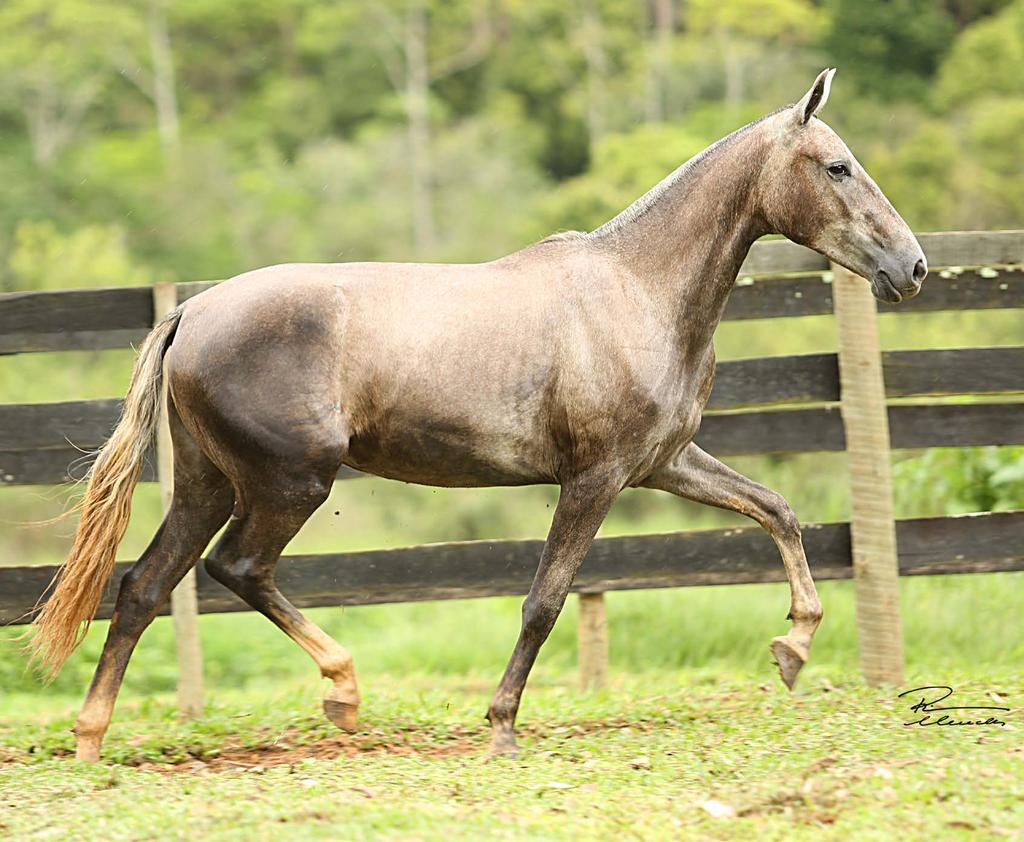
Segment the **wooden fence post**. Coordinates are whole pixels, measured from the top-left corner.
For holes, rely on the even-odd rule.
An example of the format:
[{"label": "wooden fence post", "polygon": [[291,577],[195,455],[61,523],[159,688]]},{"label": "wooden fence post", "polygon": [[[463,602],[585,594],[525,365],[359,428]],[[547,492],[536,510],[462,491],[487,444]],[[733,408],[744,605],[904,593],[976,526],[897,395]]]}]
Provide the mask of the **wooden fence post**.
[{"label": "wooden fence post", "polygon": [[604,593],[579,593],[578,598],[578,657],[581,689],[603,689],[607,683],[608,661],[608,633]]},{"label": "wooden fence post", "polygon": [[[185,718],[196,718],[203,714],[203,693],[202,656],[198,625],[198,605],[195,568],[189,570],[171,595],[171,607],[176,641],[178,668],[178,705],[180,714]],[[164,512],[169,509],[173,488],[173,458],[165,394],[157,436],[157,472]],[[160,283],[153,286],[154,324],[160,321],[177,306],[177,293],[174,283]]]},{"label": "wooden fence post", "polygon": [[899,594],[899,573],[892,499],[889,431],[875,301],[865,280],[833,263],[834,309],[837,321],[841,403],[851,486],[851,533],[856,606],[856,619],[862,673],[868,684],[902,684],[904,666]]}]

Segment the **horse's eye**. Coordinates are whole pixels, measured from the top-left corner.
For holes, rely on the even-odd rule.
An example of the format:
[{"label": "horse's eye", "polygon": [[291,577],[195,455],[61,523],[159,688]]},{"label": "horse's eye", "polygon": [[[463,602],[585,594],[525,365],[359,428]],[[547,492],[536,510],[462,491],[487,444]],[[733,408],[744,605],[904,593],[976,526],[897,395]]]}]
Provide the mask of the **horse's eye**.
[{"label": "horse's eye", "polygon": [[841,179],[850,176],[850,171],[847,165],[843,163],[835,163],[828,166],[827,169],[828,174],[835,179]]}]

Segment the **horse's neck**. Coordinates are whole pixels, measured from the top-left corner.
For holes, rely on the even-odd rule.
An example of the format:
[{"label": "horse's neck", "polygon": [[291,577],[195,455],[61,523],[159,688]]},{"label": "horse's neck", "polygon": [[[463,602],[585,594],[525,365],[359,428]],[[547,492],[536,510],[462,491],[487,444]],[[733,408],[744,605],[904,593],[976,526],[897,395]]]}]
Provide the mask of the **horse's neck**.
[{"label": "horse's neck", "polygon": [[664,312],[673,314],[681,342],[692,349],[709,343],[721,317],[738,271],[753,242],[767,231],[757,211],[754,196],[764,155],[764,139],[756,125],[710,149],[704,156],[684,166],[614,220],[591,235],[616,253]]}]

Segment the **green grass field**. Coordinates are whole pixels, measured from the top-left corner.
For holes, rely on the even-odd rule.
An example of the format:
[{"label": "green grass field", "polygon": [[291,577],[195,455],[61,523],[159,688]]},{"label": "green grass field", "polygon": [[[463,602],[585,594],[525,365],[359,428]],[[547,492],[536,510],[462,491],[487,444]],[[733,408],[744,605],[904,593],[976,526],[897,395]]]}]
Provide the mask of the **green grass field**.
[{"label": "green grass field", "polygon": [[[341,737],[318,713],[322,691],[311,662],[263,618],[248,613],[201,618],[208,706],[202,721],[180,724],[174,712],[175,658],[170,622],[161,618],[147,631],[133,659],[99,767],[76,765],[70,728],[107,630],[98,622],[52,686],[40,687],[13,647],[0,646],[0,839],[579,839],[982,839],[1024,837],[1024,757],[1020,709],[1024,704],[1024,573],[904,579],[901,586],[908,683],[903,688],[869,689],[859,679],[851,583],[821,582],[825,619],[796,695],[785,693],[770,662],[766,643],[787,629],[788,589],[780,584],[608,594],[612,683],[607,691],[583,694],[575,686],[575,606],[571,601],[544,649],[523,701],[519,760],[487,763],[485,710],[519,630],[518,598],[312,610],[308,614],[354,653],[364,699],[361,731]],[[368,479],[340,484],[287,552],[315,553],[477,538],[543,537],[557,493],[553,488],[438,490]],[[847,518],[845,459],[837,454],[731,459],[736,468],[784,493],[804,521]],[[130,353],[103,365],[95,354],[61,368],[52,354],[11,357],[0,366],[0,385],[15,384],[8,401],[121,395]],[[53,489],[0,488],[0,564],[54,563],[65,556],[73,523],[33,529],[24,524],[60,513],[64,496]],[[1020,344],[1020,319],[1014,313],[959,313],[880,319],[886,348],[947,344]],[[625,492],[601,532],[608,535],[748,524],[747,520],[652,492]],[[920,455],[901,454],[894,505],[900,518],[979,509],[974,487],[958,497],[964,466],[923,470]],[[967,703],[994,704],[997,696],[1012,708],[1006,727],[912,728],[898,691],[925,684],[950,684]],[[803,320],[799,333],[756,323],[724,324],[717,341],[720,357],[833,349],[834,324],[819,317]],[[142,486],[119,558],[133,558],[148,542],[161,516],[157,488]]]},{"label": "green grass field", "polygon": [[[318,713],[322,686],[306,657],[263,618],[246,614],[202,618],[209,703],[206,717],[194,723],[178,723],[173,703],[174,659],[170,621],[161,619],[147,632],[133,661],[99,767],[76,764],[70,727],[106,630],[99,622],[54,686],[40,688],[11,651],[0,662],[0,839],[451,839],[762,838],[767,839],[1024,838],[1024,743],[1019,710],[1024,696],[1019,610],[1024,574],[915,578],[901,582],[909,676],[905,688],[870,689],[858,679],[850,582],[821,583],[826,619],[795,696],[785,693],[768,658],[766,642],[784,629],[788,597],[784,584],[608,594],[613,683],[606,691],[583,693],[575,687],[575,610],[570,603],[540,659],[523,701],[519,760],[486,762],[487,731],[482,716],[517,632],[519,599],[500,599],[310,611],[356,658],[364,700],[360,733],[341,736]],[[908,728],[909,704],[897,692],[925,684],[951,684],[964,704],[1009,705],[1006,727]]]},{"label": "green grass field", "polygon": [[[610,690],[581,695],[560,672],[540,670],[524,703],[520,759],[486,761],[484,710],[491,682],[456,677],[378,675],[366,686],[363,729],[352,737],[338,736],[316,713],[319,690],[312,681],[241,692],[219,691],[205,720],[180,725],[166,697],[127,700],[108,739],[105,764],[85,767],[69,758],[71,710],[5,713],[0,763],[0,834],[11,839],[589,839],[733,838],[843,840],[1019,838],[1024,832],[1024,758],[1019,719],[1008,718],[1007,727],[926,728],[902,725],[911,715],[894,691],[866,689],[856,680],[811,675],[794,697],[759,673],[755,676],[685,670],[617,676]],[[950,677],[963,699],[989,704],[1021,698],[1020,676]]]}]

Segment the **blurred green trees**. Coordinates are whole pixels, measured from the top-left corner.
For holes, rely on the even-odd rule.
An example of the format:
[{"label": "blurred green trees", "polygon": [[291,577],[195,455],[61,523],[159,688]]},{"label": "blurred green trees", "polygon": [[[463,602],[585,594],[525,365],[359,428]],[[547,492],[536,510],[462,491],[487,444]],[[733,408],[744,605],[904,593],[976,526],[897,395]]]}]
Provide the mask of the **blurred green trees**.
[{"label": "blurred green trees", "polygon": [[[839,67],[825,119],[836,127],[914,228],[1021,228],[1024,211],[1024,0],[389,0],[5,0],[0,12],[0,291],[221,278],[276,261],[481,260],[505,253],[556,230],[593,228],[605,221],[696,152],[734,128],[801,95],[822,66]],[[918,488],[944,489],[931,508],[1020,505],[1019,451],[963,452],[968,466],[940,453],[901,468],[899,492],[909,499]],[[9,402],[121,394],[127,355],[42,356],[8,359],[0,369],[1,400]],[[723,326],[719,349],[780,353],[819,349],[832,328],[819,319],[782,330],[746,322],[739,341]],[[899,334],[903,344],[977,344],[1024,341],[1011,313],[960,318],[958,335],[918,325]],[[788,492],[804,517],[841,517],[843,512],[811,490],[810,471],[799,469]]]},{"label": "blurred green trees", "polygon": [[[1024,102],[1024,0],[901,0],[890,2],[783,0],[615,0],[443,2],[436,0],[263,0],[244,4],[213,0],[8,0],[0,11],[0,240],[0,287],[30,288],[53,272],[43,266],[28,274],[11,263],[23,223],[45,223],[72,244],[80,227],[111,226],[121,232],[126,258],[155,277],[220,277],[273,261],[377,258],[478,259],[508,251],[552,230],[598,225],[704,145],[753,116],[798,97],[815,71],[828,64],[840,67],[828,115],[915,226],[1002,228],[1020,223]],[[94,270],[114,284],[117,265]]]}]

